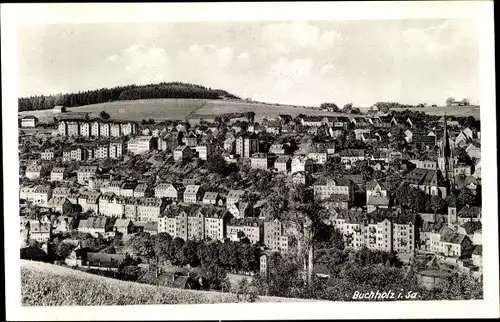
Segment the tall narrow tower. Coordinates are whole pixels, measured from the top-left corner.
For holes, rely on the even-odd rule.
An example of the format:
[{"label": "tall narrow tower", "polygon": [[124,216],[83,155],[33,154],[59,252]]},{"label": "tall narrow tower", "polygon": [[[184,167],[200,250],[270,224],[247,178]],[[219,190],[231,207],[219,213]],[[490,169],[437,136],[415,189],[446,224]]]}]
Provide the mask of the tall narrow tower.
[{"label": "tall narrow tower", "polygon": [[443,136],[439,152],[438,159],[438,165],[439,169],[442,173],[445,179],[450,183],[453,181],[453,166],[452,151],[449,142],[448,131],[447,124],[446,115],[444,115],[444,129]]}]

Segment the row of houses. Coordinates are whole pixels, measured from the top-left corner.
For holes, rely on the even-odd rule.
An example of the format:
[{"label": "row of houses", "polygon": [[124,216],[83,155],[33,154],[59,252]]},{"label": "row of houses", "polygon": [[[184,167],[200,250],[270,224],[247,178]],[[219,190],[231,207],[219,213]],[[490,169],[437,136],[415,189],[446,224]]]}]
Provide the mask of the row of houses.
[{"label": "row of houses", "polygon": [[91,137],[89,136],[98,137],[117,137],[136,134],[138,130],[138,125],[134,122],[108,122],[101,120],[86,121],[80,120],[62,120],[58,122],[56,134],[63,136],[76,136]]}]

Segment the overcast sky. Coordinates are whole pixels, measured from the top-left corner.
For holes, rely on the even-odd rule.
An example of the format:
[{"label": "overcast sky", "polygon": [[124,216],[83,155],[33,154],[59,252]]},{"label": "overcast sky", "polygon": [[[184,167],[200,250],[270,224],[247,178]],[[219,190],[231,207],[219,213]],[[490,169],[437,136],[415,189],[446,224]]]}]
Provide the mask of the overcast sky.
[{"label": "overcast sky", "polygon": [[421,102],[441,104],[450,96],[457,99],[468,98],[475,104],[479,100],[477,28],[472,21],[458,20],[397,20],[359,21],[338,22],[300,21],[294,22],[192,23],[132,24],[78,24],[21,26],[19,32],[20,95],[64,93],[120,85],[178,81],[195,83],[214,88],[221,88],[240,96],[262,101],[303,105],[317,105],[326,101],[343,105],[352,101],[355,106],[368,106],[378,101],[395,101],[414,104]]}]

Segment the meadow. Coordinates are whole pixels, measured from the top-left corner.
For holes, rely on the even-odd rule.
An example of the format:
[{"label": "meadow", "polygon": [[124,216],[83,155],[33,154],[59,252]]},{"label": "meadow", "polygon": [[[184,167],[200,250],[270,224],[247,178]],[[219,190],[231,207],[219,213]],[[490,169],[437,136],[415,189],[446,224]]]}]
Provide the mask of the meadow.
[{"label": "meadow", "polygon": [[[213,120],[215,116],[230,113],[244,113],[252,111],[256,113],[256,120],[261,120],[264,116],[275,117],[281,114],[288,114],[294,117],[300,114],[313,115],[348,115],[340,112],[328,112],[309,107],[286,105],[278,105],[225,100],[179,99],[149,99],[146,100],[119,101],[68,108],[66,113],[60,114],[55,113],[51,110],[27,111],[19,113],[19,118],[30,114],[38,117],[41,122],[50,123],[54,117],[74,118],[83,118],[87,112],[90,118],[98,117],[101,111],[106,111],[112,119],[138,121],[152,119],[159,121],[170,119],[184,119],[188,117],[195,122],[201,118],[208,120]],[[442,115],[467,116],[471,115],[479,119],[480,106],[460,107],[440,107],[411,108],[412,111],[421,111],[433,115]],[[404,109],[392,109],[399,112]]]},{"label": "meadow", "polygon": [[[63,306],[118,305],[174,304],[199,304],[222,303],[234,303],[238,302],[236,294],[215,292],[183,290],[165,287],[160,287],[118,280],[91,274],[56,265],[39,262],[21,260],[21,300],[23,306]],[[271,297],[259,297],[257,302],[288,302],[305,300]]]},{"label": "meadow", "polygon": [[276,116],[280,114],[288,114],[294,116],[301,114],[316,115],[340,115],[340,113],[327,112],[304,107],[279,105],[270,105],[259,103],[251,103],[234,101],[214,100],[182,99],[153,99],[147,100],[120,101],[69,108],[66,113],[55,113],[51,110],[27,111],[19,113],[19,117],[30,115],[34,115],[42,122],[51,122],[54,117],[68,117],[83,118],[87,112],[90,118],[97,117],[101,111],[105,111],[110,115],[112,119],[123,120],[141,121],[143,119],[153,119],[157,121],[169,119],[184,119],[190,115],[190,119],[197,120],[201,118],[209,120],[220,114],[231,113],[239,113],[252,111],[256,113],[256,119],[258,120],[265,116]]}]

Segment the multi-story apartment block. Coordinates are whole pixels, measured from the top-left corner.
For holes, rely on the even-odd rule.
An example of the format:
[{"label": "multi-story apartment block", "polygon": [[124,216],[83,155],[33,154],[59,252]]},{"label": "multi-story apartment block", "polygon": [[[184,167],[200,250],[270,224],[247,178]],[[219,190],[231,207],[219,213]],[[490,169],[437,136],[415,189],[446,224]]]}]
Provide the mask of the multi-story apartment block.
[{"label": "multi-story apartment block", "polygon": [[313,170],[313,160],[306,158],[308,157],[302,156],[294,156],[292,160],[291,167],[291,172],[292,174],[296,172],[309,172]]},{"label": "multi-story apartment block", "polygon": [[249,134],[245,134],[237,137],[236,142],[236,154],[240,155],[243,158],[250,158],[251,155],[256,152],[259,152],[259,142],[257,137],[253,134],[247,135]]},{"label": "multi-story apartment block", "polygon": [[90,211],[94,212],[95,214],[99,214],[99,198],[102,194],[99,192],[86,192],[79,195],[78,202],[81,207],[83,212]]},{"label": "multi-story apartment block", "polygon": [[79,135],[86,137],[90,136],[91,133],[90,124],[86,122],[79,122]]},{"label": "multi-story apartment block", "polygon": [[264,229],[263,220],[256,218],[242,218],[238,219],[234,218],[230,220],[227,226],[227,235],[230,239],[235,241],[240,240],[246,237],[252,244],[260,242],[263,242]]},{"label": "multi-story apartment block", "polygon": [[53,160],[55,158],[55,154],[53,150],[48,150],[48,149],[42,152],[41,153],[41,159],[44,160]]},{"label": "multi-story apartment block", "polygon": [[63,197],[53,197],[48,201],[47,206],[49,208],[54,212],[58,212],[62,215],[69,213],[72,209],[72,205],[67,198]]},{"label": "multi-story apartment block", "polygon": [[446,185],[445,180],[440,170],[413,169],[405,178],[405,181],[411,186],[420,189],[426,193],[432,195],[436,195],[446,199],[447,193],[447,189]]},{"label": "multi-story apartment block", "polygon": [[264,244],[271,249],[282,252],[287,252],[289,249],[289,237],[284,233],[283,224],[280,220],[276,219],[271,221],[264,221]]},{"label": "multi-story apartment block", "polygon": [[199,159],[204,160],[206,160],[211,156],[212,152],[212,145],[209,143],[199,143],[195,148],[195,150],[197,154]]},{"label": "multi-story apartment block", "polygon": [[170,200],[181,201],[183,200],[184,192],[184,187],[180,184],[176,183],[170,184],[172,183],[160,183],[155,187],[154,192],[156,198],[166,198]]},{"label": "multi-story apartment block", "polygon": [[198,185],[187,185],[183,195],[184,201],[186,203],[197,203],[202,198],[203,192],[200,186]]},{"label": "multi-story apartment block", "polygon": [[158,222],[158,219],[165,208],[165,203],[161,199],[155,198],[141,198],[137,210],[137,216],[140,221],[147,221]]},{"label": "multi-story apartment block", "polygon": [[124,123],[121,123],[120,126],[122,135],[135,135],[136,133],[136,124],[132,122],[128,122]]},{"label": "multi-story apartment block", "polygon": [[100,125],[102,123],[96,120],[97,121],[92,121],[90,124],[90,132],[91,136],[95,137],[99,137],[100,135]]},{"label": "multi-story apartment block", "polygon": [[323,178],[319,178],[314,184],[314,197],[320,200],[325,200],[336,194],[340,194],[351,195],[352,193],[352,181],[343,178],[331,179]]},{"label": "multi-story apartment block", "polygon": [[60,187],[55,187],[57,188],[53,189],[52,197],[62,197],[66,198],[71,194],[71,190],[70,188]]},{"label": "multi-story apartment block", "polygon": [[48,187],[38,186],[34,187],[21,187],[20,190],[20,199],[23,199],[31,202],[37,205],[45,205],[52,197],[52,191],[53,190]]},{"label": "multi-story apartment block", "polygon": [[258,169],[267,170],[270,164],[270,160],[267,154],[265,153],[253,153],[251,157],[251,167],[254,169]]},{"label": "multi-story apartment block", "polygon": [[288,173],[291,169],[291,161],[290,157],[281,155],[277,158],[274,164],[274,167],[277,172]]},{"label": "multi-story apartment block", "polygon": [[226,229],[227,224],[230,219],[230,214],[225,210],[211,207],[209,208],[204,208],[200,211],[202,211],[204,216],[204,238],[209,238],[213,240],[223,240],[226,236]]},{"label": "multi-story apartment block", "polygon": [[149,184],[145,183],[139,183],[135,188],[133,192],[133,197],[138,198],[146,198],[153,197],[153,190]]},{"label": "multi-story apartment block", "polygon": [[101,192],[106,192],[111,193],[117,196],[120,196],[121,192],[120,189],[124,182],[124,180],[117,179],[109,182],[109,184],[105,187],[101,188]]},{"label": "multi-story apartment block", "polygon": [[100,123],[99,130],[100,136],[109,137],[111,132],[110,125],[109,123],[103,122],[104,123]]},{"label": "multi-story apartment block", "polygon": [[113,159],[118,159],[122,157],[124,149],[124,143],[122,140],[118,140],[116,141],[110,142],[109,149],[109,157]]},{"label": "multi-story apartment block", "polygon": [[51,181],[61,181],[65,179],[68,175],[68,168],[64,167],[54,167],[51,172]]},{"label": "multi-story apartment block", "polygon": [[79,129],[80,131],[79,123],[75,121],[71,121],[67,122],[67,135],[70,136],[79,136],[80,134]]},{"label": "multi-story apartment block", "polygon": [[121,127],[119,123],[112,123],[110,126],[110,132],[112,137],[120,137],[122,135],[121,128]]},{"label": "multi-story apartment block", "polygon": [[69,135],[68,134],[68,125],[66,121],[60,121],[58,125],[58,129],[57,131],[58,135],[65,136]]},{"label": "multi-story apartment block", "polygon": [[388,208],[389,204],[389,200],[388,193],[387,189],[379,182],[374,180],[375,181],[368,182],[366,186],[366,196],[367,212],[371,212],[377,209],[377,207]]},{"label": "multi-story apartment block", "polygon": [[122,218],[125,213],[125,209],[126,198],[117,196],[112,193],[103,193],[99,198],[99,214],[103,215],[107,217],[111,217]]},{"label": "multi-story apartment block", "polygon": [[232,206],[237,203],[243,198],[246,193],[244,190],[230,190],[227,195],[226,198],[226,208],[228,209]]},{"label": "multi-story apartment block", "polygon": [[129,197],[133,197],[134,195],[134,191],[137,185],[137,182],[135,181],[129,180],[125,180],[120,189],[120,195],[122,196]]},{"label": "multi-story apartment block", "polygon": [[25,177],[31,180],[40,178],[45,176],[46,174],[46,167],[45,167],[42,165],[30,164],[32,165],[28,165],[25,172]]},{"label": "multi-story apartment block", "polygon": [[193,157],[194,153],[192,149],[188,146],[184,145],[179,145],[181,146],[177,146],[174,150],[173,155],[174,160],[178,162],[186,160],[190,160]]},{"label": "multi-story apartment block", "polygon": [[98,166],[82,166],[78,169],[77,174],[77,179],[78,183],[83,184],[87,184],[89,179],[97,174],[98,170]]},{"label": "multi-story apartment block", "polygon": [[98,159],[105,159],[109,157],[109,145],[105,144],[99,144],[95,149],[95,158]]},{"label": "multi-story apartment block", "polygon": [[21,127],[26,128],[34,128],[37,126],[38,122],[38,118],[37,118],[34,116],[28,115],[30,116],[26,116],[21,119]]},{"label": "multi-story apartment block", "polygon": [[141,136],[130,139],[128,142],[127,147],[128,151],[134,154],[140,154],[149,152],[153,147],[153,137],[151,136]]}]

